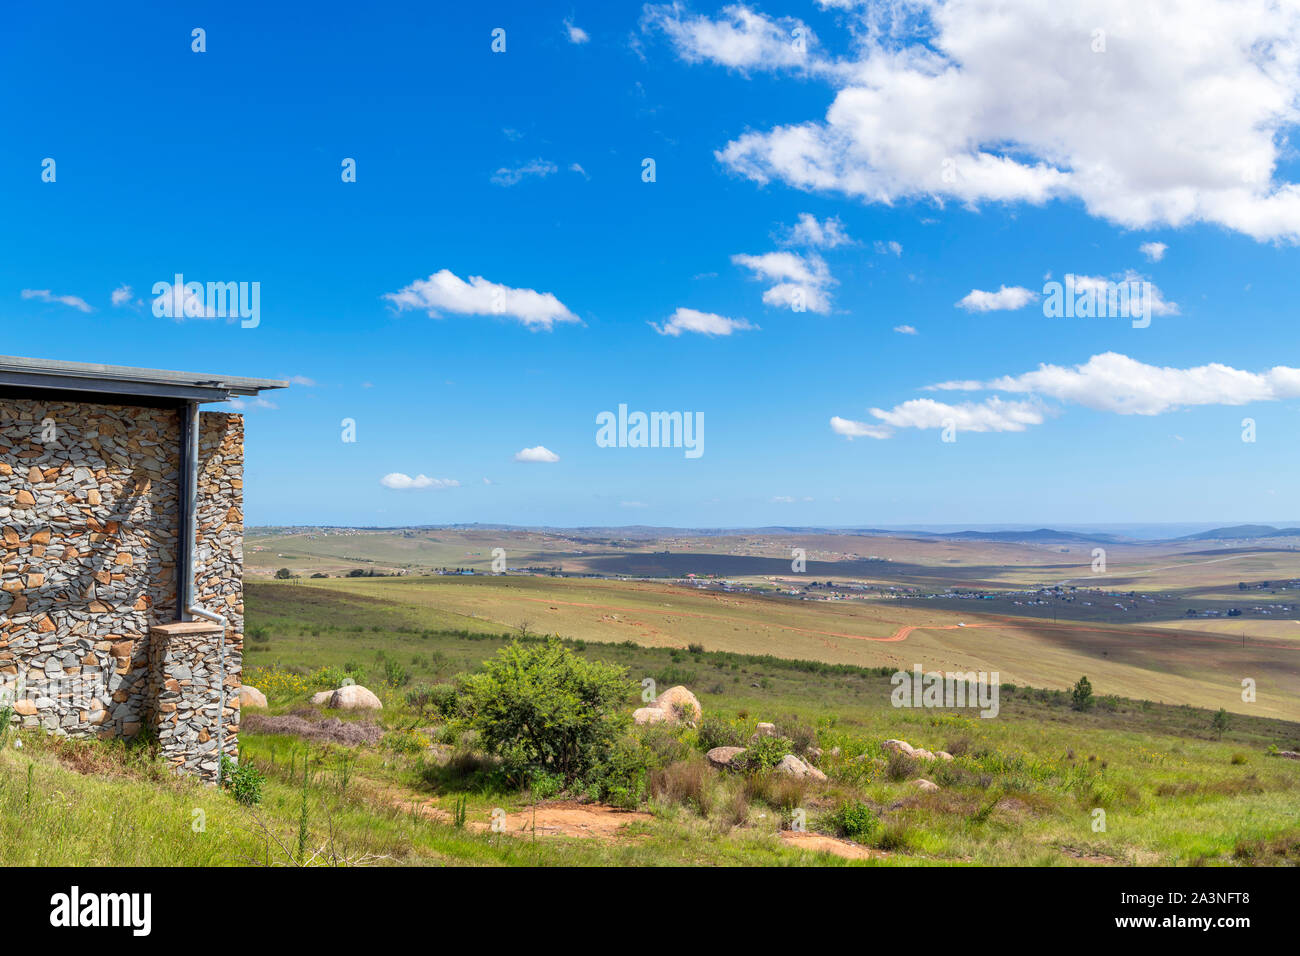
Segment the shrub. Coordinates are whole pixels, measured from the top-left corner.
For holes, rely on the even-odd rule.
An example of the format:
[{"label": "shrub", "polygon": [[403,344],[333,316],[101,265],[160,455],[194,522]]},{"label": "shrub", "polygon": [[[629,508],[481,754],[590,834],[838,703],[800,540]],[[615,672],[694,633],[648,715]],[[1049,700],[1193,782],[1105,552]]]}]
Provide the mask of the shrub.
[{"label": "shrub", "polygon": [[918,774],[918,760],[900,751],[891,751],[887,762],[886,773],[890,780],[897,782],[913,778]]},{"label": "shrub", "polygon": [[744,746],[744,739],[743,734],[739,727],[721,718],[715,717],[705,717],[701,723],[698,733],[698,743],[701,750],[705,751],[724,746]]},{"label": "shrub", "polygon": [[459,702],[457,689],[453,684],[435,684],[428,690],[432,710],[443,718],[450,720],[457,714]]},{"label": "shrub", "polygon": [[827,817],[826,821],[841,837],[861,839],[869,836],[879,827],[879,819],[871,808],[856,799],[849,799],[839,804]]},{"label": "shrub", "polygon": [[792,753],[792,744],[788,738],[777,736],[762,736],[748,745],[745,753],[737,756],[734,763],[747,773],[754,773],[769,770],[776,766],[785,755]]},{"label": "shrub", "polygon": [[261,802],[265,776],[250,762],[235,766],[228,756],[223,753],[221,760],[223,786],[227,789],[237,802],[245,806],[254,806]]},{"label": "shrub", "polygon": [[631,720],[625,706],[635,689],[624,668],[582,658],[553,638],[537,644],[511,643],[485,662],[480,672],[463,677],[460,698],[463,726],[477,731],[487,752],[503,757],[509,771],[521,774],[535,768],[560,775],[568,783],[584,776],[612,754],[616,740]]},{"label": "shrub", "polygon": [[690,759],[678,761],[652,772],[649,778],[649,792],[653,796],[674,804],[690,806],[702,816],[708,816],[713,808],[712,776],[706,761],[696,756]]},{"label": "shrub", "polygon": [[1211,728],[1218,738],[1222,738],[1223,734],[1229,729],[1229,718],[1225,709],[1221,708],[1214,714],[1211,723]]},{"label": "shrub", "polygon": [[1071,693],[1071,704],[1074,709],[1080,711],[1088,710],[1094,704],[1092,687],[1086,676],[1082,676],[1074,686]]},{"label": "shrub", "polygon": [[817,744],[817,734],[815,729],[810,725],[800,722],[797,718],[791,717],[778,722],[776,730],[778,736],[790,739],[792,749],[791,752],[800,757]]}]

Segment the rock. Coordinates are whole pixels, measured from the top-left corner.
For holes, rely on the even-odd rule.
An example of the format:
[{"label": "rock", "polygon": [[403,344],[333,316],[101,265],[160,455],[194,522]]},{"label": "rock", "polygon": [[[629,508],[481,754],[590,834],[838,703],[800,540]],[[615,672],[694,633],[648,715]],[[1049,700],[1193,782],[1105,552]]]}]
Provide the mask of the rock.
[{"label": "rock", "polygon": [[683,719],[688,723],[698,723],[702,716],[702,709],[696,696],[684,686],[674,686],[658,695],[653,706],[665,712],[676,722]]},{"label": "rock", "polygon": [[944,761],[951,761],[955,758],[950,753],[943,751],[935,752],[934,757]]},{"label": "rock", "polygon": [[786,754],[774,768],[776,773],[798,778],[803,778],[808,776],[808,766],[792,754]]},{"label": "rock", "polygon": [[917,778],[910,782],[918,789],[923,792],[933,792],[941,789],[938,785],[927,779],[923,778]]},{"label": "rock", "polygon": [[882,747],[885,751],[900,753],[910,757],[915,755],[915,749],[904,740],[894,739],[890,739],[883,742]]},{"label": "rock", "polygon": [[347,710],[366,709],[382,709],[382,703],[376,695],[362,686],[353,684],[344,686],[334,691],[330,698],[329,704],[330,708]]},{"label": "rock", "polygon": [[720,769],[728,769],[734,766],[734,762],[738,757],[746,752],[746,748],[731,746],[720,746],[707,751],[706,758],[711,765]]},{"label": "rock", "polygon": [[666,722],[670,722],[671,716],[667,712],[656,707],[643,707],[633,711],[632,717],[635,724],[644,725]]},{"label": "rock", "polygon": [[241,708],[255,707],[264,709],[268,707],[267,699],[261,691],[253,687],[244,684],[240,689],[238,697]]},{"label": "rock", "polygon": [[1296,760],[1300,760],[1300,752],[1292,751],[1279,751],[1277,756],[1284,758]]},{"label": "rock", "polygon": [[774,723],[760,722],[756,725],[756,729],[753,738],[756,739],[763,736],[776,736],[776,729]]},{"label": "rock", "polygon": [[806,759],[812,761],[817,761],[822,757],[823,751],[817,747],[809,747],[805,755]]},{"label": "rock", "polygon": [[841,747],[837,746],[831,749],[829,753],[831,757],[837,759],[842,756],[842,751]]},{"label": "rock", "polygon": [[913,756],[918,759],[931,760],[935,760],[937,755],[923,748],[915,748],[913,751]]},{"label": "rock", "polygon": [[316,706],[328,706],[334,691],[330,690],[326,690],[313,695],[311,699],[311,703]]},{"label": "rock", "polygon": [[37,712],[37,708],[33,700],[27,699],[19,699],[13,703],[13,709],[16,714],[23,716],[34,716]]}]

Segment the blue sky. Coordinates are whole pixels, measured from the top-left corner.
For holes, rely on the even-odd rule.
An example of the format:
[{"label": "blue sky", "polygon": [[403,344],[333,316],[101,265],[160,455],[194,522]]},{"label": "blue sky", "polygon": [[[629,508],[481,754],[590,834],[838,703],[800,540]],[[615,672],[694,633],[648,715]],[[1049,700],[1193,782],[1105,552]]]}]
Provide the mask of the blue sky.
[{"label": "blue sky", "polygon": [[[1158,6],[1081,1],[1072,17],[1011,2],[1002,30],[982,32],[991,0],[901,3],[894,18],[853,0],[768,0],[755,6],[515,3],[457,8],[383,2],[307,16],[250,4],[158,4],[129,13],[90,3],[8,10],[0,44],[3,353],[282,378],[301,382],[247,409],[247,519],[252,523],[406,524],[481,521],[519,524],[720,526],[1284,521],[1293,518],[1300,394],[1294,329],[1300,207],[1294,149],[1300,16],[1259,3],[1200,2],[1199,15],[1165,22]],[[1162,304],[1145,329],[1124,318],[1049,318],[1042,307],[1044,283],[1067,275],[1151,282]],[[595,416],[618,407],[704,414],[705,454],[692,461],[679,449],[597,447]],[[179,272],[188,280],[260,282],[259,323],[155,315],[152,287]],[[427,487],[395,488],[393,474],[433,479]],[[540,445],[558,461],[515,460]],[[356,420],[356,442],[341,441],[343,418]],[[356,160],[357,182],[342,182],[343,159]],[[491,51],[493,29],[505,29],[505,53]]]}]

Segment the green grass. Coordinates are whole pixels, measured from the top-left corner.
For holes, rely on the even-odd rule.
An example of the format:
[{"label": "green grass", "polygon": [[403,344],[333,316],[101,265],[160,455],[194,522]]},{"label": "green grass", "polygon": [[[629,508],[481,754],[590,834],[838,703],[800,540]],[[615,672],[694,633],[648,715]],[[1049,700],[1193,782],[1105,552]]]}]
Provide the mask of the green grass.
[{"label": "green grass", "polygon": [[[1210,710],[1104,697],[1088,712],[1073,711],[1064,691],[1003,687],[1000,717],[989,721],[956,711],[896,709],[889,705],[889,668],[616,643],[569,642],[582,655],[625,665],[633,678],[654,677],[661,687],[683,679],[697,692],[707,717],[731,723],[746,738],[757,720],[774,720],[788,737],[812,728],[828,783],[794,786],[782,780],[719,774],[701,766],[697,731],[647,731],[647,743],[671,755],[652,781],[655,796],[640,808],[650,815],[616,839],[524,838],[484,831],[495,807],[517,815],[536,802],[532,793],[504,789],[487,775],[436,766],[434,743],[452,744],[444,729],[404,705],[406,690],[476,666],[514,636],[488,623],[377,601],[346,590],[249,583],[246,667],[301,675],[268,692],[272,715],[302,709],[320,669],[353,666],[386,702],[381,716],[341,715],[345,720],[380,720],[386,735],[379,745],[348,748],[273,734],[241,732],[241,757],[266,777],[262,805],[245,809],[224,793],[167,774],[153,761],[147,744],[74,743],[9,731],[0,742],[0,865],[442,865],[900,865],[1277,864],[1300,859],[1300,763],[1268,756],[1268,748],[1297,749],[1300,724],[1235,714],[1221,740],[1212,732]],[[811,829],[832,833],[835,811],[847,801],[859,802],[879,821],[856,839],[886,855],[860,862],[800,850],[781,841],[776,831],[793,807],[804,809]],[[954,761],[890,775],[880,742],[894,737],[959,754]],[[390,661],[401,662],[411,682],[398,688],[380,682]],[[909,778],[919,771],[943,786],[937,793],[920,793]],[[1092,828],[1098,807],[1107,814],[1104,832]],[[457,807],[463,808],[466,826],[454,825]]]}]

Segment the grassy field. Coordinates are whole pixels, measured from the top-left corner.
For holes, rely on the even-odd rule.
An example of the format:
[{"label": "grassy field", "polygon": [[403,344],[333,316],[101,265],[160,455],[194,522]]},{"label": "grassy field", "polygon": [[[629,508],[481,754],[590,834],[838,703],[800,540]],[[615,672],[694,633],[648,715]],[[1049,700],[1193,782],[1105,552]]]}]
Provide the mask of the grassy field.
[{"label": "grassy field", "polygon": [[[270,699],[269,719],[246,713],[240,760],[266,775],[262,801],[253,809],[191,781],[166,776],[142,745],[75,743],[29,734],[0,741],[0,864],[365,865],[1127,865],[1300,864],[1300,763],[1269,753],[1300,747],[1300,723],[1234,713],[1220,735],[1208,709],[1115,697],[1089,668],[1099,699],[1089,711],[1074,710],[1063,691],[1003,686],[997,719],[979,719],[972,710],[894,708],[889,702],[891,662],[831,660],[837,650],[808,635],[809,659],[766,656],[762,636],[793,626],[890,634],[898,621],[849,617],[863,609],[798,605],[780,614],[755,597],[729,604],[717,596],[665,594],[658,586],[486,577],[482,579],[380,579],[247,585],[246,682],[262,687]],[[513,614],[581,583],[591,592],[583,603],[625,605],[663,631],[660,640],[589,616],[606,609],[585,607],[574,621],[611,627],[618,640],[598,644],[539,617],[528,633],[560,629],[580,655],[624,666],[630,678],[692,687],[705,709],[703,728],[643,728],[636,733],[660,763],[649,774],[646,799],[629,812],[589,803],[581,794],[550,794],[502,786],[486,757],[408,702],[408,692],[476,667],[520,633]],[[719,726],[745,738],[761,720],[776,722],[781,733],[820,748],[826,783],[722,774],[703,765],[701,753]],[[345,670],[384,699],[382,713],[322,714],[307,699]],[[956,755],[951,764],[909,763],[891,758],[881,744],[892,737]],[[702,647],[673,634],[689,611],[735,621],[729,634],[713,617],[699,621]],[[892,644],[835,638],[838,648],[895,654],[914,638]],[[872,826],[848,835],[841,825],[845,806],[866,807]],[[349,745],[327,738],[343,727],[368,734],[369,743]],[[930,631],[948,640],[991,639],[996,631]],[[304,721],[310,732],[282,732],[285,717]],[[917,790],[920,775],[940,785],[934,793]],[[489,828],[495,810],[504,813],[502,833]],[[789,830],[797,814],[807,821],[806,834]]]},{"label": "grassy field", "polygon": [[[1285,639],[1240,641],[1238,635],[1118,625],[1099,620],[1083,624],[975,612],[986,602],[965,602],[965,607],[940,606],[938,602],[812,602],[711,591],[658,583],[520,576],[396,578],[350,578],[250,584],[250,594],[280,594],[270,588],[292,590],[294,613],[324,626],[338,602],[355,609],[372,608],[384,626],[549,633],[588,641],[679,648],[698,643],[707,649],[876,667],[998,672],[1002,681],[1063,690],[1086,673],[1101,693],[1300,720],[1300,645]],[[1258,699],[1250,704],[1241,699],[1241,679],[1255,679]],[[292,652],[301,656],[308,648],[294,644]],[[917,628],[894,640],[903,628]]]}]

